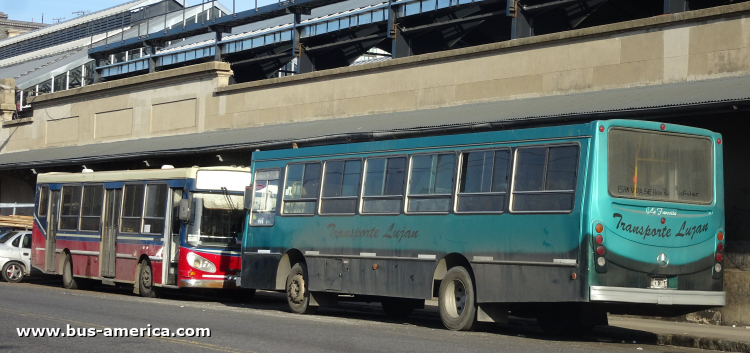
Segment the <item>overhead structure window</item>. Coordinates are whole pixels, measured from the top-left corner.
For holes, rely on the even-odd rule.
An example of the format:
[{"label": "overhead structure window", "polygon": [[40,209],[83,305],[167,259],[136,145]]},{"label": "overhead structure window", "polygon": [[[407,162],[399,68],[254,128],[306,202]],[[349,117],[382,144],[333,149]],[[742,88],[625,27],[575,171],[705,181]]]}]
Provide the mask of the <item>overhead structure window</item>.
[{"label": "overhead structure window", "polygon": [[168,189],[168,184],[147,184],[146,201],[146,207],[144,216],[142,233],[163,234],[164,229],[167,205]]},{"label": "overhead structure window", "polygon": [[450,210],[450,203],[452,192],[456,158],[454,153],[446,154],[416,155],[411,158],[407,212],[446,212]]},{"label": "overhead structure window", "polygon": [[80,230],[89,231],[98,231],[100,227],[100,222],[102,213],[103,195],[103,185],[86,185],[83,189],[83,195]]},{"label": "overhead structure window", "polygon": [[355,214],[357,205],[357,199],[360,187],[361,171],[362,164],[361,160],[350,160],[346,161],[329,161],[325,163],[320,214]]},{"label": "overhead structure window", "polygon": [[577,178],[579,147],[575,144],[565,146],[535,147],[519,148],[516,153],[513,194],[512,211],[521,212],[552,212],[569,211],[573,209],[575,198],[575,187]]},{"label": "overhead structure window", "polygon": [[316,207],[319,189],[320,189],[321,163],[294,164],[289,164],[287,168],[284,195],[284,203],[283,210],[284,214],[314,214]]},{"label": "overhead structure window", "polygon": [[60,213],[59,230],[78,230],[78,220],[81,209],[81,186],[63,186],[62,191],[62,203]]},{"label": "overhead structure window", "polygon": [[37,213],[39,217],[45,217],[47,216],[48,204],[49,190],[47,186],[43,186],[39,188],[39,198],[38,209]]},{"label": "overhead structure window", "polygon": [[366,160],[365,171],[364,189],[362,200],[361,212],[364,213],[380,214],[385,213],[399,213],[401,209],[401,205],[404,192],[404,184],[406,168],[406,157],[388,157],[386,158],[371,158]]},{"label": "overhead structure window", "polygon": [[507,149],[490,151],[470,151],[461,153],[461,165],[460,180],[457,198],[456,212],[502,212],[504,208],[508,185],[510,151]]},{"label": "overhead structure window", "polygon": [[279,170],[267,170],[265,171],[256,171],[255,178],[255,188],[253,198],[251,222],[252,225],[274,225],[277,201]]},{"label": "overhead structure window", "polygon": [[145,186],[141,184],[130,184],[124,186],[123,204],[121,222],[121,231],[128,233],[138,233],[140,229],[143,210],[143,206]]}]

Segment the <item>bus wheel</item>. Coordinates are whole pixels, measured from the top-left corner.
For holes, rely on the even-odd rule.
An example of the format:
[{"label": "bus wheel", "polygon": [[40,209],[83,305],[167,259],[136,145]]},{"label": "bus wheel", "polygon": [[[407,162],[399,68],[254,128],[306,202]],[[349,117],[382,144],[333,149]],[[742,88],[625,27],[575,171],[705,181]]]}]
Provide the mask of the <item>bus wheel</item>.
[{"label": "bus wheel", "polygon": [[63,282],[64,288],[69,289],[78,289],[81,284],[81,280],[74,277],[72,273],[73,272],[72,267],[72,260],[71,255],[67,254],[64,261],[63,266]]},{"label": "bus wheel", "polygon": [[24,276],[24,270],[23,266],[18,263],[14,262],[10,262],[3,266],[2,273],[2,277],[8,282],[13,283],[17,283],[23,280]]},{"label": "bus wheel", "polygon": [[142,297],[153,298],[159,297],[161,293],[160,288],[153,286],[153,273],[151,265],[148,261],[144,261],[141,266],[141,269],[139,283],[140,288],[139,291]]},{"label": "bus wheel", "polygon": [[409,317],[413,312],[417,308],[413,300],[393,298],[394,299],[386,299],[381,302],[382,307],[385,314],[389,317],[396,319],[405,319]]},{"label": "bus wheel", "polygon": [[475,328],[477,321],[475,296],[472,279],[465,267],[457,266],[450,269],[446,274],[441,283],[439,291],[439,306],[441,318],[447,329],[458,331],[469,331]]},{"label": "bus wheel", "polygon": [[308,290],[307,279],[307,268],[305,263],[297,263],[292,268],[287,278],[286,285],[287,301],[292,312],[298,314],[311,314],[315,312],[318,306],[309,306],[310,294]]}]

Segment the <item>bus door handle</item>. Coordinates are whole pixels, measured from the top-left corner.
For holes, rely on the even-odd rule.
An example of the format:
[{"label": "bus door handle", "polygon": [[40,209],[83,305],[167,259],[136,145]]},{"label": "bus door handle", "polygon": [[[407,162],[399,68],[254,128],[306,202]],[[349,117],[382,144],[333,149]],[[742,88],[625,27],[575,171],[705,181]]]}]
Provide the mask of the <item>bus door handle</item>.
[{"label": "bus door handle", "polygon": [[30,254],[26,252],[23,253],[24,256],[28,256]]}]

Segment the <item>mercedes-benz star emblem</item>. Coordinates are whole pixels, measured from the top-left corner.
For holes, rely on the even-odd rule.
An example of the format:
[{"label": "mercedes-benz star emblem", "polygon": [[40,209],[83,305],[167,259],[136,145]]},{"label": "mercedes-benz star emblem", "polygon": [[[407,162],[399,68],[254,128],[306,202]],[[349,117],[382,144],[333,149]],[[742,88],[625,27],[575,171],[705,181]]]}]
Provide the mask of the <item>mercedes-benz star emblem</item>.
[{"label": "mercedes-benz star emblem", "polygon": [[668,265],[669,261],[669,260],[666,254],[664,253],[660,253],[657,257],[657,264],[662,267],[666,267]]}]

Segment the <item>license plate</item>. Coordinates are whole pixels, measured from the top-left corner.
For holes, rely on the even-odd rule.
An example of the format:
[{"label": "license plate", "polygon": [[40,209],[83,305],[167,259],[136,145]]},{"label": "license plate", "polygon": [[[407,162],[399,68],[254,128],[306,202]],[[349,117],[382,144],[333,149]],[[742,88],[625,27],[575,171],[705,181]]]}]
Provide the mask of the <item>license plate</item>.
[{"label": "license plate", "polygon": [[651,288],[660,289],[664,289],[668,288],[668,279],[666,278],[652,278],[651,284]]}]

